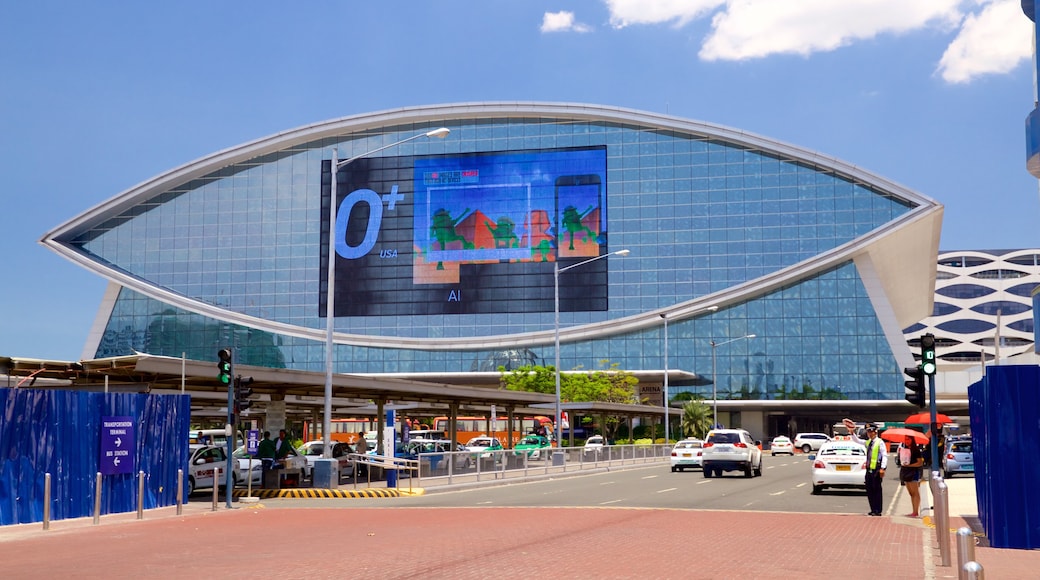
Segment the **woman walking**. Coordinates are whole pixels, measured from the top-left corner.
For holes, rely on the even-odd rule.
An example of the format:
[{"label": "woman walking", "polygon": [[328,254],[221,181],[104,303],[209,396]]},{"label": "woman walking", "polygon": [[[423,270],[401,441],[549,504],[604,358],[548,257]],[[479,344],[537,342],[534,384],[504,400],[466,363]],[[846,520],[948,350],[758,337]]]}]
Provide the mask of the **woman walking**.
[{"label": "woman walking", "polygon": [[921,498],[919,489],[922,469],[925,462],[921,448],[912,437],[907,437],[904,443],[900,445],[897,453],[900,467],[900,481],[906,488],[911,500],[912,512],[906,517],[918,517],[919,513]]}]

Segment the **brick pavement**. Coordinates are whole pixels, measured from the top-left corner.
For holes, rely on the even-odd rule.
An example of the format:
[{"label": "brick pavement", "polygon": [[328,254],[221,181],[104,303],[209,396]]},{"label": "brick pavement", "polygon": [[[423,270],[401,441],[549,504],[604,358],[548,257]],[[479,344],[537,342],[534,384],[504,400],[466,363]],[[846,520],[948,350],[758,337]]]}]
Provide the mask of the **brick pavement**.
[{"label": "brick pavement", "polygon": [[[179,517],[173,508],[150,510],[138,521],[135,513],[104,516],[100,526],[93,526],[91,518],[52,522],[49,532],[39,524],[0,527],[0,575],[6,578],[49,578],[61,576],[120,578],[167,578],[197,575],[238,578],[279,576],[285,578],[483,578],[514,574],[586,574],[608,579],[641,578],[956,578],[956,540],[952,539],[951,567],[940,567],[935,531],[928,520],[891,516],[873,518],[860,515],[624,508],[466,508],[358,507],[354,499],[325,499],[310,507],[275,499],[213,512],[207,502],[188,503]],[[1040,567],[1040,550],[1003,550],[986,547],[984,537],[975,554],[989,579],[1035,578]],[[962,525],[979,526],[964,502],[951,513],[950,534]],[[903,492],[889,502],[889,512],[903,514],[908,502]]]}]

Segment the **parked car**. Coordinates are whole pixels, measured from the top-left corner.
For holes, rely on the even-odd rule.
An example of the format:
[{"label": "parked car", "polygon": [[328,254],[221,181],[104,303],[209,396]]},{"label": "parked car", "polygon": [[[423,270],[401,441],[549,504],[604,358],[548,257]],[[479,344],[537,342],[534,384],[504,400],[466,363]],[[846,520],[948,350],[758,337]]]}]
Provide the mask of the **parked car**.
[{"label": "parked car", "polygon": [[479,457],[491,457],[493,452],[500,451],[504,449],[500,441],[496,438],[488,436],[478,436],[469,440],[465,446],[467,450],[477,453]]},{"label": "parked car", "polygon": [[608,444],[602,435],[591,435],[586,441],[583,448],[583,455],[586,457],[591,459],[600,456],[604,450],[604,446]]},{"label": "parked car", "polygon": [[673,448],[670,459],[672,472],[683,471],[687,468],[702,467],[703,440],[690,438],[678,441]]},{"label": "parked car", "polygon": [[467,447],[457,443],[453,444],[447,440],[420,440],[407,442],[404,447],[404,456],[409,459],[429,460],[431,470],[446,469],[447,454],[453,451],[454,465],[455,469],[467,469],[471,466],[472,458]]},{"label": "parked car", "polygon": [[794,447],[805,453],[809,453],[815,450],[819,450],[823,444],[831,441],[831,437],[823,433],[798,433],[793,442]]},{"label": "parked car", "polygon": [[972,440],[948,441],[947,451],[942,460],[943,473],[945,478],[949,478],[958,473],[974,474],[973,451]]},{"label": "parked car", "polygon": [[709,432],[702,447],[702,468],[705,478],[716,476],[721,477],[725,471],[742,471],[745,477],[762,476],[762,453],[759,447],[762,442],[754,440],[746,430],[740,429],[717,429]]},{"label": "parked car", "polygon": [[[321,439],[304,443],[298,450],[305,460],[304,475],[307,478],[312,478],[314,466],[317,460],[322,458],[324,450],[324,443]],[[338,442],[333,442],[332,451],[332,459],[337,460],[339,473],[343,475],[353,474],[353,459],[351,455],[355,451],[348,443]]]},{"label": "parked car", "polygon": [[551,443],[547,437],[539,435],[525,435],[514,447],[514,455],[519,456],[525,455],[530,459],[544,459],[549,457],[550,453]]},{"label": "parked car", "polygon": [[446,440],[447,436],[443,430],[409,430],[409,441],[420,440]]},{"label": "parked car", "polygon": [[839,488],[853,488],[866,490],[865,484],[866,462],[866,449],[864,445],[851,441],[844,440],[824,443],[819,449],[811,468],[811,474],[812,494],[817,495],[823,490],[830,487]]},{"label": "parked car", "polygon": [[778,454],[785,454],[794,455],[794,445],[790,438],[786,436],[776,436],[770,443],[770,450],[771,456],[775,456]]}]

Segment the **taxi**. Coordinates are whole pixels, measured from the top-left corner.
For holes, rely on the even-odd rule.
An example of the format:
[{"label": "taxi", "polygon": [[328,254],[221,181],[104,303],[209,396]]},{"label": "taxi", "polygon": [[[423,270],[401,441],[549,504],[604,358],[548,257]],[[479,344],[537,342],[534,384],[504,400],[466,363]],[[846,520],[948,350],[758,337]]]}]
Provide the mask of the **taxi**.
[{"label": "taxi", "polygon": [[527,435],[514,446],[514,455],[518,456],[522,456],[526,455],[529,459],[541,459],[548,458],[550,454],[551,443],[546,436],[533,435]]},{"label": "taxi", "polygon": [[504,449],[499,439],[485,435],[481,435],[470,439],[465,446],[469,451],[478,453],[480,457],[486,458],[491,457],[493,452],[500,452]]},{"label": "taxi", "polygon": [[[189,496],[198,489],[212,488],[214,484],[214,477],[220,472],[220,482],[224,481],[223,471],[227,465],[225,448],[219,446],[198,444],[189,444],[189,459],[186,477],[185,497]],[[236,477],[233,476],[232,485],[234,485]]]},{"label": "taxi", "polygon": [[771,456],[775,456],[778,454],[783,454],[794,455],[794,445],[790,438],[786,436],[778,436],[773,438],[770,444],[770,450]]},{"label": "taxi", "polygon": [[702,468],[702,453],[703,441],[698,439],[691,438],[678,441],[673,448],[670,459],[672,472],[683,471],[687,468]]},{"label": "taxi", "polygon": [[819,449],[811,466],[811,474],[812,494],[817,495],[827,488],[862,489],[865,493],[866,455],[866,448],[862,445],[853,441],[839,440],[824,443]]}]

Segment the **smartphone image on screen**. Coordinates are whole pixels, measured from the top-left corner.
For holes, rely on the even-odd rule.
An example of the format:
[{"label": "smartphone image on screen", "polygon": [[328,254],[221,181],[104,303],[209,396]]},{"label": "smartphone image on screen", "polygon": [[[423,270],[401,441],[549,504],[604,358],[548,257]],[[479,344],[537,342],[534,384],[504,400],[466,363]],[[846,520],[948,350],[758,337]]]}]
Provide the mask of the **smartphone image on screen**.
[{"label": "smartphone image on screen", "polygon": [[556,199],[555,224],[557,258],[594,257],[601,253],[601,246],[605,240],[604,210],[602,200],[602,181],[598,174],[561,175],[555,181],[555,195]]}]

